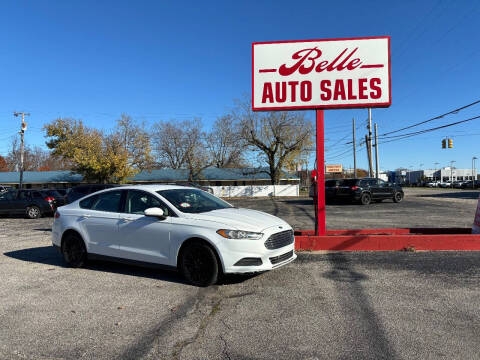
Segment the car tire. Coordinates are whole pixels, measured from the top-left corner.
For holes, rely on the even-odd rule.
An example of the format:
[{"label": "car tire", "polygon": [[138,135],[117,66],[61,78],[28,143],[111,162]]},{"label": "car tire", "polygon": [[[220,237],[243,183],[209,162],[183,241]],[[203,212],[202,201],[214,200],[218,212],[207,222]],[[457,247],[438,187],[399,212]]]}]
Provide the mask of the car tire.
[{"label": "car tire", "polygon": [[367,193],[366,193],[362,194],[362,195],[360,199],[360,203],[363,205],[368,205],[370,204],[372,199],[371,200],[371,195]]},{"label": "car tire", "polygon": [[404,196],[402,193],[398,192],[396,192],[393,197],[393,201],[396,203],[398,203],[402,201]]},{"label": "car tire", "polygon": [[215,284],[217,282],[219,274],[219,263],[213,249],[205,243],[195,242],[187,245],[182,251],[179,263],[180,270],[187,281],[196,286],[205,287]]},{"label": "car tire", "polygon": [[32,219],[37,219],[41,217],[41,212],[40,208],[34,205],[32,206],[27,207],[26,212],[26,214],[27,218]]},{"label": "car tire", "polygon": [[70,267],[77,268],[84,266],[86,263],[87,257],[87,253],[85,245],[83,240],[79,234],[73,232],[66,235],[62,243],[62,252],[65,261]]}]

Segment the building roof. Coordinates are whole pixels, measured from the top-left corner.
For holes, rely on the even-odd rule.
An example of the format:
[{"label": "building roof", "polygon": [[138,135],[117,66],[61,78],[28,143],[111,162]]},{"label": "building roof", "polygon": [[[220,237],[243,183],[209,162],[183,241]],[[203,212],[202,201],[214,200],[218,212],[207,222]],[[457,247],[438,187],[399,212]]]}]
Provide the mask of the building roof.
[{"label": "building roof", "polygon": [[[203,170],[198,180],[220,181],[221,180],[270,180],[270,176],[261,169],[247,168],[208,168]],[[83,181],[83,176],[69,171],[25,171],[23,178],[24,183],[42,184],[43,183],[79,183]],[[133,182],[151,182],[188,181],[188,170],[184,169],[156,169],[149,171],[142,171],[129,180]],[[15,184],[19,182],[19,172],[0,172],[0,184]],[[298,180],[297,176],[293,174],[284,173],[280,179],[284,180],[288,179],[293,180]]]}]

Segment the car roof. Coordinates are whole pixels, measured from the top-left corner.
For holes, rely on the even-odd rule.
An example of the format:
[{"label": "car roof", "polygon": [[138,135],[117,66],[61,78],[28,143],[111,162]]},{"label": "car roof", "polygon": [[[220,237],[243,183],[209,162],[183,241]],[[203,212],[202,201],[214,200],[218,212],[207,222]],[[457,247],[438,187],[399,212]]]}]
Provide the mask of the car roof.
[{"label": "car roof", "polygon": [[193,187],[188,187],[180,185],[174,185],[154,184],[150,184],[146,185],[122,185],[118,187],[116,187],[110,188],[95,192],[95,194],[102,192],[110,191],[115,190],[142,190],[146,191],[155,192],[163,190],[182,189],[190,188],[195,190],[199,190],[197,188]]}]

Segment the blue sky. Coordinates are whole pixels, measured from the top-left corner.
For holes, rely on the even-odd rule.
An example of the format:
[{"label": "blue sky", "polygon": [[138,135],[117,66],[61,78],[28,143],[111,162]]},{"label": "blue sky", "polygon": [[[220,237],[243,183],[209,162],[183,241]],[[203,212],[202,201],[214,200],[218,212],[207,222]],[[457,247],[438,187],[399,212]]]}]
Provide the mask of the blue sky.
[{"label": "blue sky", "polygon": [[[390,35],[392,47],[392,107],[373,110],[373,120],[378,123],[380,134],[427,119],[480,99],[480,32],[477,25],[480,12],[480,1],[348,1],[338,2],[314,1],[256,1],[3,1],[0,6],[0,154],[7,154],[10,137],[19,130],[18,120],[11,115],[14,110],[31,112],[26,138],[28,143],[44,146],[42,126],[59,116],[81,117],[88,125],[109,129],[122,112],[149,123],[159,120],[201,117],[206,127],[233,107],[235,100],[251,92],[251,43],[257,41],[289,40]],[[444,167],[454,159],[457,167],[470,167],[472,156],[480,157],[480,119],[468,123],[379,146],[381,169],[433,167],[435,162]],[[329,110],[325,112],[327,163],[343,163],[347,168],[353,164],[352,155],[345,143],[351,140],[351,119],[355,117],[358,125],[357,136],[365,136],[367,109],[351,110]],[[480,104],[455,114],[429,123],[412,131],[441,125],[480,115]],[[454,149],[441,150],[441,139],[446,136],[454,138]],[[358,167],[367,168],[366,153],[364,147],[358,151]],[[307,111],[312,120],[315,112]]]}]

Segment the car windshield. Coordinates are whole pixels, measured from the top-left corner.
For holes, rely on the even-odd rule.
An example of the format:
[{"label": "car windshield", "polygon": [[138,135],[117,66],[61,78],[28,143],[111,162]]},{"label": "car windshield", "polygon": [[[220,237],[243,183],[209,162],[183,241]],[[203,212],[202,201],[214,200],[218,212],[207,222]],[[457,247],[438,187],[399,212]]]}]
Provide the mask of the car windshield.
[{"label": "car windshield", "polygon": [[170,189],[156,192],[167,200],[180,211],[186,213],[201,213],[219,209],[229,208],[233,207],[226,202],[206,192],[196,189],[184,188],[186,189]]}]

